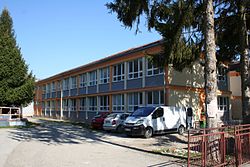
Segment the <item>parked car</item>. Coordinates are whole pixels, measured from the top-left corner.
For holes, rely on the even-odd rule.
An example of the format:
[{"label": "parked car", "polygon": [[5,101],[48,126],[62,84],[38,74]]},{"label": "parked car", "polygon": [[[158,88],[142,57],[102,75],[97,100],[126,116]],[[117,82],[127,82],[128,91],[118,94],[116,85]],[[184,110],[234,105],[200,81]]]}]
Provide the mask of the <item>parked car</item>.
[{"label": "parked car", "polygon": [[91,127],[94,129],[102,129],[104,121],[104,119],[111,113],[107,112],[102,112],[98,115],[97,115],[94,117],[93,118],[91,122]]},{"label": "parked car", "polygon": [[122,132],[124,128],[124,124],[123,124],[126,119],[129,115],[129,113],[113,113],[109,115],[105,118],[103,126],[103,129],[107,131],[116,131],[120,133]]},{"label": "parked car", "polygon": [[163,133],[170,130],[179,132],[179,134],[183,134],[185,130],[186,126],[186,112],[184,108],[173,107],[167,106],[161,106],[159,107],[143,107],[139,108],[130,116],[125,120],[124,125],[124,130],[127,135],[142,135],[146,138],[148,138],[155,134]]}]

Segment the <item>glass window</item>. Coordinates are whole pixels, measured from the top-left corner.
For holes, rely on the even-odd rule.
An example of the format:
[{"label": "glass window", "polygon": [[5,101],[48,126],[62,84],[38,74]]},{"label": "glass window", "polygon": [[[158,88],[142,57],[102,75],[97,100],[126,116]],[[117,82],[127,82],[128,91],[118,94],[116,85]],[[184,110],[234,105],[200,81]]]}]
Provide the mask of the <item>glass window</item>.
[{"label": "glass window", "polygon": [[218,81],[226,81],[226,68],[224,67],[218,67],[217,73],[217,77]]},{"label": "glass window", "polygon": [[80,99],[80,111],[86,111],[87,110],[87,106],[86,99],[85,97],[81,98]]},{"label": "glass window", "polygon": [[51,86],[52,88],[51,87],[53,93],[54,91],[55,93],[56,89],[55,82],[52,82]]},{"label": "glass window", "polygon": [[128,110],[129,112],[133,112],[134,110],[140,106],[142,106],[142,101],[143,101],[142,97],[142,93],[140,92],[137,92],[133,93],[129,93],[128,96]]},{"label": "glass window", "polygon": [[57,110],[60,111],[61,109],[61,101],[59,100],[57,100]]},{"label": "glass window", "polygon": [[76,111],[76,99],[71,99],[70,102],[70,110],[72,111]]},{"label": "glass window", "polygon": [[228,110],[228,101],[229,101],[228,97],[218,96],[217,100],[218,98],[218,110],[223,112],[227,112]]},{"label": "glass window", "polygon": [[61,81],[57,81],[57,91],[61,91]]},{"label": "glass window", "polygon": [[100,101],[100,111],[109,111],[109,96],[101,96],[99,97]]},{"label": "glass window", "polygon": [[44,100],[42,103],[42,111],[45,111],[45,106],[46,108]]},{"label": "glass window", "polygon": [[42,93],[45,94],[46,92],[46,85],[43,85],[42,90],[43,88]]},{"label": "glass window", "polygon": [[49,111],[50,111],[50,101],[47,101],[46,104],[46,110]]},{"label": "glass window", "polygon": [[69,105],[69,100],[68,99],[64,99],[63,102],[63,111],[68,111]]},{"label": "glass window", "polygon": [[51,89],[51,84],[49,83],[47,84],[46,85],[46,93],[50,93]]},{"label": "glass window", "polygon": [[63,90],[69,90],[69,78],[67,78],[63,80]]},{"label": "glass window", "polygon": [[120,64],[118,64],[113,66],[113,82],[116,82],[124,80],[124,63]]},{"label": "glass window", "polygon": [[158,75],[159,74],[163,74],[163,68],[162,67],[158,67],[148,60],[147,61],[147,76]]},{"label": "glass window", "polygon": [[113,95],[112,101],[113,103],[113,111],[115,111],[120,112],[124,110],[124,95],[123,94],[119,94],[117,95]]},{"label": "glass window", "polygon": [[80,88],[86,87],[87,85],[87,74],[85,73],[83,74],[81,74],[80,77]]},{"label": "glass window", "polygon": [[97,97],[89,97],[89,110],[92,111],[97,111]]},{"label": "glass window", "polygon": [[77,77],[75,76],[73,77],[71,77],[71,89],[73,89],[77,88]]},{"label": "glass window", "polygon": [[97,84],[97,78],[96,71],[91,71],[93,72],[89,72],[89,86],[93,86]]},{"label": "glass window", "polygon": [[128,62],[128,79],[130,79],[141,78],[142,76],[142,69],[143,65],[142,63],[142,59],[140,59],[142,58],[138,59]]},{"label": "glass window", "polygon": [[54,111],[55,111],[55,101],[53,99],[51,102],[51,110]]},{"label": "glass window", "polygon": [[146,92],[147,105],[155,106],[164,105],[164,91],[148,91],[150,92]]},{"label": "glass window", "polygon": [[108,83],[109,81],[109,67],[104,68],[100,69],[100,84]]}]

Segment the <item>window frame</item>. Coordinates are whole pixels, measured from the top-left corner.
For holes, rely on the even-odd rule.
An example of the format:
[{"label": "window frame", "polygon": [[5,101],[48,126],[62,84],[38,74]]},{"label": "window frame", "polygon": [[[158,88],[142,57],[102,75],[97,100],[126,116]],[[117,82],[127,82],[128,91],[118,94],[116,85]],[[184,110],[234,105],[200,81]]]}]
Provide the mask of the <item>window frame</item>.
[{"label": "window frame", "polygon": [[[157,67],[152,63],[148,60],[146,62],[146,76],[149,76],[160,75],[164,74],[164,68],[162,67]],[[149,67],[150,64],[151,67]],[[150,73],[152,74],[149,74]]]},{"label": "window frame", "polygon": [[89,73],[88,82],[88,86],[93,86],[97,85],[97,71],[95,70],[90,72]]},{"label": "window frame", "polygon": [[80,75],[80,88],[87,87],[87,82],[88,84],[87,77],[87,73],[84,73]]},{"label": "window frame", "polygon": [[128,99],[128,110],[129,112],[133,112],[136,106],[137,107],[142,106],[143,104],[143,93],[141,92],[134,92],[132,93],[128,93],[127,97]]},{"label": "window frame", "polygon": [[100,102],[99,107],[100,105],[99,110],[102,111],[109,111],[109,96],[107,95],[103,95],[105,96],[99,96],[99,104]]},{"label": "window frame", "polygon": [[112,101],[112,107],[113,111],[118,112],[123,112],[125,108],[124,94],[115,94],[114,96],[113,94]]},{"label": "window frame", "polygon": [[[113,71],[112,69],[113,73],[113,77],[112,81],[115,82],[117,82],[124,81],[125,77],[125,65],[124,63],[120,63],[115,65],[112,67]],[[120,75],[119,73],[120,70]]]},{"label": "window frame", "polygon": [[103,67],[105,68],[101,68],[99,71],[99,77],[100,79],[99,80],[100,84],[104,84],[109,83],[110,75],[109,67]]},{"label": "window frame", "polygon": [[128,67],[127,72],[128,70],[128,79],[133,79],[142,78],[143,74],[143,63],[142,58],[138,58],[140,59],[137,59],[130,61],[126,64],[129,64],[127,65]]}]

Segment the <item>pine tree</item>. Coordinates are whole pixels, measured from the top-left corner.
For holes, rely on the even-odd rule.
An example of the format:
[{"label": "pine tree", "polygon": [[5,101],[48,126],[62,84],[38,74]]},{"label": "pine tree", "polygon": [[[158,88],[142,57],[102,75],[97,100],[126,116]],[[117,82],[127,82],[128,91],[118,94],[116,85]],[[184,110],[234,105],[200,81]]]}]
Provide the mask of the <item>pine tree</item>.
[{"label": "pine tree", "polygon": [[114,0],[113,4],[108,2],[107,6],[110,11],[117,13],[117,17],[125,26],[131,28],[135,23],[137,26],[137,30],[140,22],[140,17],[145,13],[148,23],[148,28],[149,30],[153,28],[162,35],[164,51],[156,56],[152,57],[152,61],[155,63],[161,63],[164,65],[173,64],[174,69],[181,70],[186,67],[191,66],[194,61],[198,59],[201,53],[205,51],[205,75],[206,105],[208,120],[208,127],[215,127],[215,116],[217,112],[217,97],[216,90],[217,92],[216,61],[215,51],[214,24],[213,0],[198,1],[192,0],[176,0],[178,1],[171,0],[167,1],[131,0]]},{"label": "pine tree", "polygon": [[20,49],[16,42],[15,35],[13,28],[13,22],[7,9],[4,9],[0,16],[0,74],[0,106],[25,106],[33,100],[34,92],[34,86],[35,80],[33,74],[28,72],[28,67],[25,63],[25,61],[22,57]]}]

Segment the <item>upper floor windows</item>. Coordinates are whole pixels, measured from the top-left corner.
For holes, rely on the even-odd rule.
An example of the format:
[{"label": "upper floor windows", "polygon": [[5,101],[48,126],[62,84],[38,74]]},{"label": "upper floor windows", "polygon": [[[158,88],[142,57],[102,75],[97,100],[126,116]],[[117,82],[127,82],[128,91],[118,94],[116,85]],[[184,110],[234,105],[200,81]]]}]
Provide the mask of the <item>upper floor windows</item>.
[{"label": "upper floor windows", "polygon": [[142,70],[143,72],[143,63],[141,58],[139,59],[138,59],[128,62],[128,79],[130,79],[141,78],[143,73]]},{"label": "upper floor windows", "polygon": [[151,76],[159,74],[163,74],[163,68],[162,67],[158,67],[148,60],[147,61],[147,69],[146,73],[147,71],[147,76]]},{"label": "upper floor windows", "polygon": [[63,90],[69,90],[69,78],[67,78],[63,80]]},{"label": "upper floor windows", "polygon": [[73,89],[77,88],[77,77],[75,76],[73,77],[71,77],[71,89]]},{"label": "upper floor windows", "polygon": [[122,81],[124,80],[125,73],[124,72],[124,63],[122,63],[120,64],[114,65],[113,68],[113,82]]},{"label": "upper floor windows", "polygon": [[50,93],[51,89],[51,84],[49,82],[46,86],[46,93]]},{"label": "upper floor windows", "polygon": [[59,79],[57,82],[57,91],[61,91],[62,86],[61,85],[61,81]]},{"label": "upper floor windows", "polygon": [[88,86],[87,85],[87,74],[85,73],[83,74],[81,74],[80,77],[80,88]]},{"label": "upper floor windows", "polygon": [[46,92],[46,85],[43,85],[42,88],[42,93],[45,94]]},{"label": "upper floor windows", "polygon": [[226,81],[226,68],[224,67],[218,67],[217,72],[217,77],[218,81]]},{"label": "upper floor windows", "polygon": [[89,72],[89,86],[93,86],[97,84],[97,71],[96,70],[94,71]]},{"label": "upper floor windows", "polygon": [[100,84],[108,83],[109,81],[109,67],[104,68],[100,69],[100,75],[99,73],[100,80]]},{"label": "upper floor windows", "polygon": [[55,92],[56,91],[56,87],[55,82],[52,82],[51,86],[52,92]]}]

